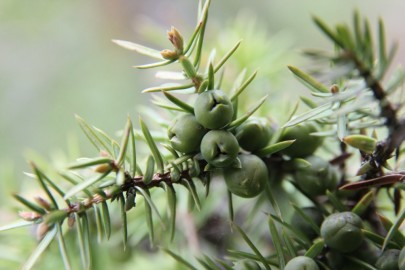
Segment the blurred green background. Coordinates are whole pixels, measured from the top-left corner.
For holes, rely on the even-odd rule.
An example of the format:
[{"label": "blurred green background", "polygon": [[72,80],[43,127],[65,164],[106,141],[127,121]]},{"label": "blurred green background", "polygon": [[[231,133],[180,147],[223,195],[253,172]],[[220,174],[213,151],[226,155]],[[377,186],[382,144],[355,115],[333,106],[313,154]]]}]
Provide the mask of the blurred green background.
[{"label": "blurred green background", "polygon": [[[140,71],[131,67],[136,64],[147,63],[147,59],[112,44],[111,39],[122,39],[149,45],[161,50],[170,44],[166,39],[166,32],[173,24],[188,38],[194,28],[197,1],[183,0],[164,1],[152,0],[47,1],[11,0],[0,0],[0,7],[0,202],[2,206],[10,205],[11,193],[19,190],[21,181],[27,180],[22,172],[30,170],[25,159],[33,156],[32,150],[51,161],[62,152],[76,152],[69,145],[80,145],[81,153],[95,155],[76,124],[74,115],[78,114],[89,122],[111,134],[123,127],[128,114],[136,121],[140,104],[145,104],[149,97],[140,90],[160,83],[154,77],[154,71]],[[256,85],[262,87],[261,92],[271,91],[270,97],[292,103],[298,99],[294,91],[303,90],[284,66],[288,64],[303,65],[306,61],[299,56],[300,50],[307,48],[331,48],[328,42],[312,24],[311,15],[319,16],[330,24],[341,22],[351,23],[352,12],[356,8],[376,26],[377,18],[384,17],[388,40],[398,40],[400,45],[395,64],[405,63],[405,40],[403,12],[405,8],[405,2],[400,0],[385,1],[371,0],[367,1],[265,0],[241,1],[213,0],[207,32],[209,44],[218,48],[219,56],[241,38],[245,40],[234,62],[236,69],[247,68],[249,73],[260,66]],[[1,225],[16,219],[14,210],[7,210],[3,207],[0,211]],[[279,106],[288,106],[281,102],[274,106],[270,101],[268,105],[270,112],[280,111]],[[294,99],[289,98],[288,94],[294,94]]]}]

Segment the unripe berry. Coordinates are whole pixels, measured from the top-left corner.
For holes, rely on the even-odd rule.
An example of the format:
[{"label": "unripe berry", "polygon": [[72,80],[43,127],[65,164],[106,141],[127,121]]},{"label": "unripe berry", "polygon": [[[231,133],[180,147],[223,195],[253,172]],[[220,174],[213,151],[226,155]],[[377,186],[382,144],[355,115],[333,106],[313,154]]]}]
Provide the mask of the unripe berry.
[{"label": "unripe berry", "polygon": [[362,230],[362,222],[361,218],[357,215],[351,212],[343,212],[341,213],[336,213],[329,216],[325,219],[321,226],[321,235],[325,242],[330,248],[340,252],[345,253],[352,252],[359,248],[363,241],[364,237]]},{"label": "unripe berry", "polygon": [[399,255],[398,262],[398,266],[399,270],[405,270],[405,247],[403,247]]},{"label": "unripe berry", "polygon": [[201,142],[201,153],[204,159],[211,165],[218,167],[224,167],[228,166],[235,161],[239,151],[239,146],[235,136],[231,133],[227,131],[223,130],[211,130],[204,136]]},{"label": "unripe berry", "polygon": [[319,268],[315,261],[312,258],[304,256],[299,256],[290,260],[286,265],[284,269],[285,270],[319,270]]},{"label": "unripe berry", "polygon": [[310,167],[306,167],[298,169],[294,174],[294,179],[299,187],[307,194],[311,196],[317,196],[325,194],[327,190],[332,191],[336,189],[338,178],[336,169],[325,160],[319,157],[315,156],[310,156],[305,159],[312,165]]},{"label": "unripe berry", "polygon": [[286,128],[280,137],[280,141],[291,140],[297,140],[291,145],[280,152],[291,157],[305,157],[313,154],[318,147],[322,144],[323,139],[324,138],[310,135],[312,133],[319,131],[316,125],[312,123],[307,122],[295,126]]},{"label": "unripe berry", "polygon": [[194,110],[197,121],[207,129],[220,129],[224,127],[230,123],[232,119],[234,113],[232,104],[230,100],[226,94],[221,90],[210,90],[199,94],[195,102]]},{"label": "unripe berry", "polygon": [[258,157],[254,155],[248,154],[250,155],[245,154],[243,155],[239,155],[238,157],[241,163],[241,168],[236,168],[230,167],[223,169],[223,175],[227,186],[229,191],[234,194],[241,197],[247,198],[251,198],[256,196],[261,193],[264,188],[265,183],[268,181],[268,173],[267,168],[264,162]]},{"label": "unripe berry", "polygon": [[399,268],[399,256],[401,251],[397,249],[388,249],[383,252],[379,257],[375,265],[377,269],[382,270],[398,270]]},{"label": "unripe berry", "polygon": [[259,150],[267,145],[270,139],[274,132],[269,122],[265,118],[251,117],[247,120],[236,129],[236,133],[235,135],[238,141],[240,146],[244,149],[251,152]]},{"label": "unripe berry", "polygon": [[171,125],[168,130],[168,135],[171,144],[173,148],[177,151],[184,153],[188,153],[197,152],[199,149],[201,141],[207,130],[202,127],[197,121],[193,114],[183,114],[175,119]]}]

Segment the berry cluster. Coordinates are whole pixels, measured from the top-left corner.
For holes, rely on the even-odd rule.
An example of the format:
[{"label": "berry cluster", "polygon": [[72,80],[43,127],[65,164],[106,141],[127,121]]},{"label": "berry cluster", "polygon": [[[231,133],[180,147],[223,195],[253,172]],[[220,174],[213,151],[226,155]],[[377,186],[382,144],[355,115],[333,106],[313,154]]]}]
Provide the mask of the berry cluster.
[{"label": "berry cluster", "polygon": [[224,91],[220,90],[208,90],[199,94],[195,102],[194,109],[194,114],[189,113],[181,115],[174,120],[168,130],[168,134],[172,147],[177,151],[187,154],[196,153],[200,153],[203,160],[213,169],[219,170],[225,181],[230,192],[236,195],[248,198],[257,196],[263,189],[264,184],[268,181],[268,175],[267,168],[263,160],[252,153],[259,150],[267,145],[273,133],[271,127],[268,122],[264,119],[252,117],[236,128],[230,128],[229,125],[234,119],[236,114],[233,105],[231,101]]}]

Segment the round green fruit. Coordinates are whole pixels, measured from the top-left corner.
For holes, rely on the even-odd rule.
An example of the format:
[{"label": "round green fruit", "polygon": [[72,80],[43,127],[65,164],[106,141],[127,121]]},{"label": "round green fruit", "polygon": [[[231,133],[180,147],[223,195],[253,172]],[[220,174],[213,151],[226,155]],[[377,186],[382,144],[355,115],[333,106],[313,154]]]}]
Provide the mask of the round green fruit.
[{"label": "round green fruit", "polygon": [[287,270],[319,270],[319,268],[315,261],[312,258],[304,256],[299,256],[290,260],[286,265],[284,269]]},{"label": "round green fruit", "polygon": [[[350,260],[343,254],[339,252],[331,250],[326,255],[328,266],[333,270],[367,270],[368,268],[361,267],[360,265]],[[354,255],[349,254],[352,256]]]},{"label": "round green fruit", "polygon": [[229,124],[232,120],[234,112],[232,103],[226,94],[221,90],[208,90],[198,95],[194,107],[194,111],[197,121],[203,126],[208,129],[220,129],[224,127]]},{"label": "round green fruit", "polygon": [[235,161],[239,151],[239,145],[234,135],[228,131],[222,130],[211,130],[204,136],[201,142],[201,153],[204,159],[211,165],[218,167],[225,167],[230,165]]},{"label": "round green fruit", "polygon": [[274,132],[269,122],[265,118],[251,117],[247,120],[236,129],[236,133],[235,135],[241,147],[246,150],[252,152],[259,150],[267,145],[270,139]]},{"label": "round green fruit", "polygon": [[399,255],[398,262],[398,266],[399,270],[405,270],[405,247],[403,247]]},{"label": "round green fruit", "polygon": [[198,152],[202,138],[206,134],[207,130],[202,126],[198,123],[194,115],[190,114],[183,114],[175,119],[171,125],[168,130],[168,136],[172,147],[177,151],[184,153],[189,153]]},{"label": "round green fruit", "polygon": [[309,162],[312,166],[304,167],[299,169],[294,172],[294,179],[299,188],[303,191],[310,196],[317,196],[326,194],[327,189],[331,191],[335,190],[338,182],[338,177],[337,170],[327,161],[319,157],[315,156],[310,156],[304,159]]},{"label": "round green fruit", "polygon": [[388,249],[383,252],[379,257],[375,265],[377,269],[382,270],[399,270],[399,256],[401,251],[397,249]]},{"label": "round green fruit", "polygon": [[340,213],[336,213],[329,216],[324,220],[321,226],[321,235],[325,242],[330,248],[343,253],[353,252],[360,247],[364,239],[364,236],[362,230],[362,221],[360,217],[354,213],[350,212],[344,212]]},{"label": "round green fruit", "polygon": [[229,167],[223,169],[223,175],[226,182],[227,187],[230,192],[238,196],[246,198],[251,198],[256,196],[260,194],[264,188],[265,183],[268,181],[268,173],[267,168],[264,162],[258,157],[254,155],[248,154],[240,155],[238,157],[241,163],[241,168],[237,168]]},{"label": "round green fruit", "polygon": [[298,125],[286,128],[281,135],[279,140],[281,141],[292,140],[296,141],[290,146],[280,152],[293,158],[298,157],[305,157],[313,154],[318,147],[322,144],[324,138],[310,135],[312,133],[319,131],[318,127],[312,123],[307,122]]},{"label": "round green fruit", "polygon": [[[305,235],[311,240],[315,239],[318,235],[318,234],[306,219],[303,218],[298,212],[294,212],[293,217],[292,215],[291,223],[292,227],[303,233]],[[318,208],[312,207],[306,207],[301,209],[305,215],[309,218],[319,227],[320,227],[324,219],[322,213]]]}]

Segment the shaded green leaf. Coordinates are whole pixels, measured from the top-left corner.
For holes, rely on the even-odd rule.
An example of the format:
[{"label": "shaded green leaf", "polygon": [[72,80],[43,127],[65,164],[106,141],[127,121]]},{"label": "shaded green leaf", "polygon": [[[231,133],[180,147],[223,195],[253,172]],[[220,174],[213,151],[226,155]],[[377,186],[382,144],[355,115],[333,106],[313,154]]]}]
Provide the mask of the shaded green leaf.
[{"label": "shaded green leaf", "polygon": [[305,213],[302,209],[302,208],[294,204],[292,204],[292,205],[294,209],[297,213],[300,216],[304,219],[319,236],[320,234],[320,229],[319,227],[314,221],[311,217],[306,214]]},{"label": "shaded green leaf", "polygon": [[180,256],[176,254],[168,249],[164,248],[161,248],[161,249],[172,257],[181,264],[188,268],[188,269],[197,270],[197,268],[196,268],[192,265],[186,260],[184,259]]},{"label": "shaded green leaf", "polygon": [[55,198],[49,189],[47,184],[45,182],[43,176],[44,175],[33,162],[31,162],[31,166],[41,187],[45,192],[53,205],[56,209],[58,209],[58,205]]},{"label": "shaded green leaf", "polygon": [[130,134],[132,127],[131,121],[129,117],[128,117],[126,125],[124,129],[120,146],[120,150],[119,155],[116,162],[117,163],[119,167],[120,166],[124,163],[126,156]]},{"label": "shaded green leaf", "polygon": [[63,262],[65,269],[65,270],[69,270],[72,269],[70,264],[70,260],[68,255],[66,246],[64,238],[61,224],[57,224],[58,242],[59,248]]},{"label": "shaded green leaf", "polygon": [[109,239],[111,234],[111,223],[109,211],[107,203],[104,200],[101,204],[102,208],[102,218],[104,230],[105,236],[106,234],[107,239]]},{"label": "shaded green leaf", "polygon": [[[382,250],[384,250],[387,246],[387,245],[395,236],[395,235],[400,233],[399,230],[400,227],[403,222],[404,222],[405,218],[405,207],[398,216],[390,229],[384,239],[383,245],[382,246]],[[405,244],[405,243],[401,242],[402,246],[404,246]]]},{"label": "shaded green leaf", "polygon": [[364,195],[352,209],[351,211],[359,216],[362,216],[366,211],[370,205],[374,200],[374,192],[375,191],[371,190],[369,192]]},{"label": "shaded green leaf", "polygon": [[99,207],[98,208],[97,204],[93,204],[94,216],[95,216],[96,228],[98,244],[99,242],[100,244],[103,238],[103,225],[102,216]]},{"label": "shaded green leaf", "polygon": [[233,206],[232,193],[229,191],[227,191],[228,199],[228,207],[229,217],[232,222],[234,221],[234,211]]},{"label": "shaded green leaf", "polygon": [[128,226],[126,210],[125,199],[124,195],[121,193],[119,197],[120,207],[122,224],[123,242],[124,246],[124,250],[126,250],[128,238]]},{"label": "shaded green leaf", "polygon": [[149,155],[146,162],[146,169],[143,178],[143,182],[147,185],[151,182],[153,178],[155,165],[155,161],[153,157],[150,155]]},{"label": "shaded green leaf", "polygon": [[288,66],[288,67],[293,74],[306,86],[312,90],[316,92],[329,93],[331,93],[330,92],[329,88],[324,85],[308,74],[294,66]]},{"label": "shaded green leaf", "polygon": [[177,98],[169,93],[165,91],[163,91],[163,93],[167,99],[171,101],[172,103],[176,105],[180,108],[184,110],[184,111],[189,113],[194,114],[194,108],[185,102]]},{"label": "shaded green leaf", "polygon": [[161,182],[161,184],[165,190],[166,192],[168,207],[168,214],[170,221],[170,241],[173,241],[175,233],[176,227],[176,202],[177,200],[174,188],[164,182]]},{"label": "shaded green leaf", "polygon": [[277,222],[285,228],[292,232],[295,236],[295,240],[302,246],[304,247],[308,247],[311,243],[310,239],[308,239],[308,237],[300,231],[295,228],[290,224],[284,221],[283,221],[278,217],[272,214],[268,214],[273,218],[273,220]]},{"label": "shaded green leaf", "polygon": [[145,199],[147,204],[150,205],[150,206],[155,213],[158,217],[161,224],[164,229],[165,229],[165,225],[161,216],[157,208],[153,202],[153,201],[150,196],[149,190],[140,188],[141,187],[136,186],[135,188],[140,192]]},{"label": "shaded green leaf", "polygon": [[0,227],[0,232],[1,232],[18,228],[30,226],[36,223],[32,222],[32,221],[19,220],[21,221],[17,221],[10,224],[5,225]]},{"label": "shaded green leaf", "polygon": [[257,248],[245,233],[237,224],[233,223],[232,224],[233,228],[235,228],[255,254],[257,255],[259,260],[267,270],[271,270],[271,268],[268,264],[266,260]]},{"label": "shaded green leaf", "polygon": [[21,269],[24,270],[28,270],[32,269],[35,264],[47,247],[48,247],[55,237],[57,233],[57,227],[53,227],[44,237],[38,245],[34,251],[29,258],[22,267]]},{"label": "shaded green leaf", "polygon": [[242,41],[238,41],[234,47],[221,59],[217,65],[215,65],[214,70],[215,73],[219,70],[232,55],[237,49],[239,46],[241,42]]},{"label": "shaded green leaf", "polygon": [[337,45],[342,48],[344,48],[344,44],[342,42],[334,32],[320,19],[316,17],[313,17],[313,19],[315,23],[322,32],[328,37]]},{"label": "shaded green leaf", "polygon": [[283,247],[283,243],[280,236],[279,235],[278,231],[274,222],[271,215],[269,215],[268,223],[270,232],[274,246],[276,251],[278,262],[279,267],[280,269],[284,269],[285,265],[285,260]]},{"label": "shaded green leaf", "polygon": [[260,156],[265,156],[273,154],[278,152],[288,147],[296,141],[294,140],[289,140],[285,141],[279,142],[268,146],[254,153],[257,155]]},{"label": "shaded green leaf", "polygon": [[68,169],[74,170],[75,169],[79,169],[86,168],[92,166],[104,164],[109,164],[112,162],[111,158],[105,157],[98,157],[96,158],[85,158],[81,159],[74,163],[70,164],[67,168]]},{"label": "shaded green leaf", "polygon": [[322,251],[323,250],[325,245],[323,239],[319,239],[315,240],[312,246],[306,251],[305,256],[315,259]]},{"label": "shaded green leaf", "polygon": [[66,199],[70,198],[80,192],[84,190],[90,186],[100,181],[106,177],[110,172],[110,170],[102,174],[88,179],[71,188],[71,189],[67,191],[64,197],[64,199]]},{"label": "shaded green leaf", "polygon": [[157,169],[159,173],[163,173],[164,172],[164,168],[163,159],[159,151],[153,138],[150,133],[149,129],[148,128],[141,118],[140,119],[140,123],[143,134],[151,151],[156,163]]},{"label": "shaded green leaf", "polygon": [[293,118],[285,124],[284,124],[282,128],[293,126],[310,119],[318,116],[322,113],[332,108],[332,103],[327,103],[322,105],[321,105],[308,111]]},{"label": "shaded green leaf", "polygon": [[327,196],[329,200],[334,207],[336,209],[340,212],[344,212],[347,211],[347,207],[344,205],[342,203],[339,198],[337,198],[336,194],[331,192],[328,190],[326,193]]},{"label": "shaded green leaf", "polygon": [[160,51],[135,43],[127,41],[121,40],[112,40],[114,43],[126,49],[130,50],[135,51],[140,54],[154,58],[163,60],[164,59],[160,53]]},{"label": "shaded green leaf", "polygon": [[160,85],[162,86],[148,88],[143,90],[142,93],[157,92],[163,92],[181,90],[188,89],[194,87],[194,83],[190,83],[190,84],[183,85],[179,85],[177,84],[173,86],[173,84],[166,84]]},{"label": "shaded green leaf", "polygon": [[[373,232],[368,230],[362,229],[362,231],[364,234],[364,236],[378,246],[382,247],[384,243],[385,238]],[[392,241],[388,241],[390,242],[387,242],[386,247],[390,248],[399,249],[402,247]]]},{"label": "shaded green leaf", "polygon": [[197,207],[198,211],[202,210],[201,209],[201,206],[199,198],[193,181],[184,179],[182,179],[182,183],[189,191],[195,204]]},{"label": "shaded green leaf", "polygon": [[248,110],[245,114],[233,121],[228,125],[228,128],[234,128],[240,125],[244,122],[257,110],[261,107],[267,98],[268,97],[267,95],[262,98]]},{"label": "shaded green leaf", "polygon": [[78,120],[79,125],[82,130],[93,145],[98,151],[104,150],[108,152],[112,157],[114,155],[113,154],[111,150],[99,136],[98,136],[93,127],[88,124],[84,119],[77,115],[75,115],[77,122]]},{"label": "shaded green leaf", "polygon": [[79,216],[79,214],[75,213],[76,225],[77,237],[79,244],[79,249],[81,261],[83,269],[89,269],[90,265],[90,263],[88,255],[89,253],[88,246],[86,243],[86,239],[85,230],[83,222],[83,216]]},{"label": "shaded green leaf", "polygon": [[232,95],[230,99],[232,100],[230,101],[235,101],[236,98],[246,89],[249,84],[253,81],[257,74],[257,70],[244,82],[243,83],[240,87],[238,87]]},{"label": "shaded green leaf", "polygon": [[37,205],[29,201],[23,197],[17,194],[13,194],[13,197],[22,204],[35,212],[39,213],[40,214],[44,214],[47,212],[44,209]]},{"label": "shaded green leaf", "polygon": [[352,256],[348,256],[347,254],[346,258],[347,258],[351,261],[356,264],[362,269],[375,270],[379,270],[376,268],[364,261]]}]

